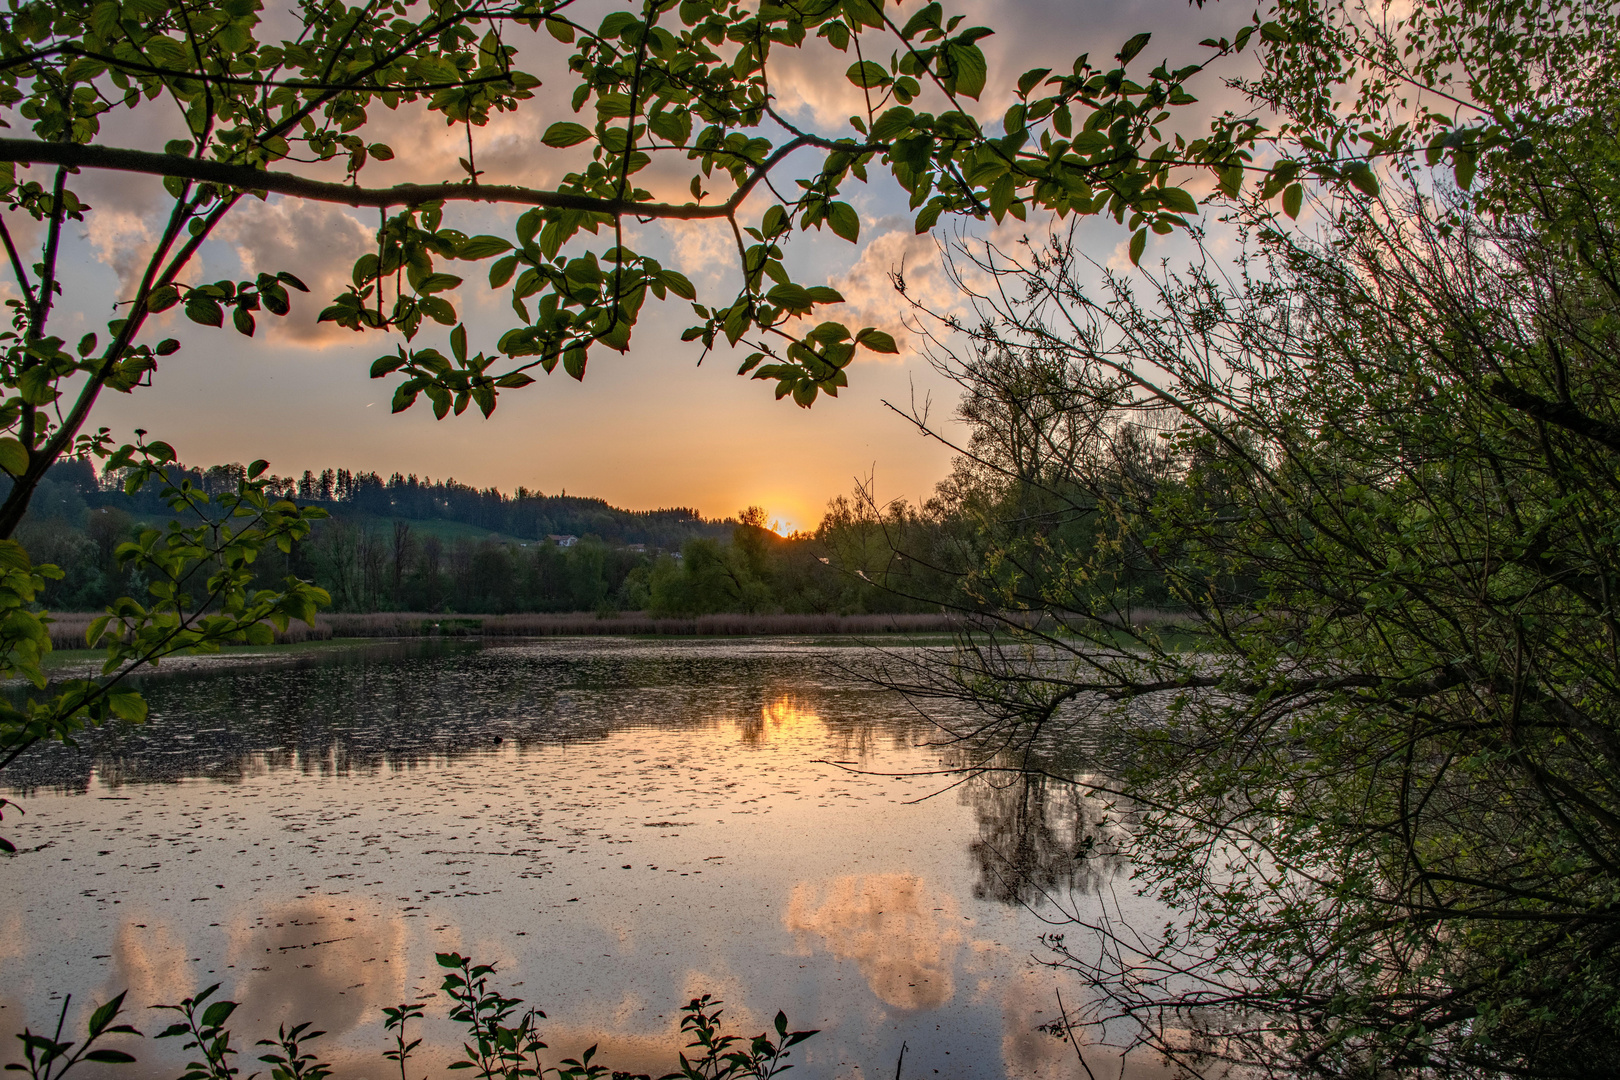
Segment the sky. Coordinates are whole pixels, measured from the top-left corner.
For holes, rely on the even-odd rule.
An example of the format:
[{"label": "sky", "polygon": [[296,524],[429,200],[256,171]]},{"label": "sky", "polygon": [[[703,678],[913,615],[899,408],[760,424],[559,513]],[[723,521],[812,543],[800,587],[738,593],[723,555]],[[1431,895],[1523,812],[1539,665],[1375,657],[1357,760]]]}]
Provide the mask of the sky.
[{"label": "sky", "polygon": [[[858,245],[817,233],[795,241],[787,256],[801,284],[828,282],[849,301],[819,316],[890,330],[902,346],[897,358],[863,352],[849,371],[850,387],[807,410],[773,398],[774,384],[737,377],[739,356],[722,349],[698,364],[702,345],[678,340],[693,319],[685,303],[648,304],[627,354],[595,350],[583,383],[556,373],[521,391],[505,393],[491,418],[469,413],[435,422],[427,405],[390,415],[393,381],[368,378],[369,363],[400,340],[315,324],[315,315],[342,287],[353,259],[373,242],[376,213],[283,198],[246,202],[202,250],[193,282],[288,269],[312,285],[285,320],[262,315],[255,338],[190,325],[173,308],[147,336],[181,338],[183,350],[162,362],[150,388],[102,395],[91,423],[124,438],[137,427],[171,443],[189,465],[267,458],[278,475],[329,467],[454,479],[475,485],[600,497],[631,510],[685,505],[717,518],[757,503],[784,529],[814,529],[828,500],[870,479],[879,498],[925,499],[950,468],[951,448],[921,435],[899,412],[925,405],[949,438],[956,393],[924,357],[888,275],[903,266],[910,295],[943,310],[961,305],[941,268],[939,242],[952,234],[944,223],[933,236],[914,236],[903,194],[891,181],[844,189],[863,219]],[[970,1],[945,6],[997,31],[981,43],[990,65],[981,118],[1000,117],[1019,73],[1036,66],[1066,70],[1079,52],[1108,58],[1135,32],[1150,30],[1155,37],[1133,67],[1202,60],[1199,38],[1233,34],[1253,9],[1223,2],[1196,9],[1182,0]],[[166,205],[156,178],[108,173],[75,176],[74,187],[93,210],[64,239],[64,315],[54,332],[70,340],[104,326],[113,299],[126,295]],[[543,35],[516,39],[519,65],[548,81],[531,106],[474,131],[487,180],[545,185],[577,160],[539,143],[547,123],[572,117],[547,95],[572,88],[549,64],[563,54]],[[396,160],[363,173],[366,184],[457,179],[465,135],[435,116],[377,111],[375,131],[396,150]],[[635,245],[690,276],[704,301],[728,300],[736,289],[724,224],[647,224],[632,228]],[[778,64],[783,106],[796,121],[835,130],[856,107],[856,91],[822,52]],[[453,265],[469,277],[458,293],[476,350],[514,324],[504,295],[489,293],[471,264]],[[174,118],[145,107],[102,129],[101,142],[155,149],[179,132]],[[1121,226],[1096,221],[1082,227],[1083,244],[1097,261],[1123,266],[1127,234]],[[450,209],[445,222],[465,232],[510,232],[516,209]],[[1048,223],[1032,218],[1028,224],[971,225],[972,234],[1006,244],[1041,235]],[[1209,101],[1223,95],[1208,77],[1195,91]],[[426,331],[415,344],[443,344]]]}]

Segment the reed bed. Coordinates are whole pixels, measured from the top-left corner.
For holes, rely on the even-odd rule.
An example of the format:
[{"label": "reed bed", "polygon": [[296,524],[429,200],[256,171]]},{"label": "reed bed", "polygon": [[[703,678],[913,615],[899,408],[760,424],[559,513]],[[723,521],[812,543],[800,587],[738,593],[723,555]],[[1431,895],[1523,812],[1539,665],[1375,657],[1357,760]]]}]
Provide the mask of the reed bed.
[{"label": "reed bed", "polygon": [[521,614],[492,617],[483,621],[482,632],[485,636],[626,635],[711,636],[827,635],[949,632],[961,626],[958,617],[942,614],[837,615],[833,614],[716,614],[685,618],[653,618],[644,613],[620,613],[615,616],[598,617],[591,614]]},{"label": "reed bed", "polygon": [[91,622],[102,613],[65,613],[51,612],[50,617],[53,621],[47,625],[53,649],[86,649],[86,632]]},{"label": "reed bed", "polygon": [[[638,635],[681,636],[862,635],[950,632],[961,627],[960,617],[943,614],[844,615],[828,614],[719,614],[685,618],[655,618],[642,611],[602,615],[589,613],[486,615],[449,615],[419,612],[391,612],[383,613],[332,613],[318,615],[313,626],[296,621],[275,637],[279,645],[338,639],[449,636],[519,637]],[[87,627],[100,613],[53,613],[50,634],[54,649],[84,649]]]},{"label": "reed bed", "polygon": [[[712,637],[865,635],[950,633],[967,628],[970,621],[959,614],[715,614],[686,618],[655,618],[645,612],[597,613],[529,613],[498,615],[451,615],[422,612],[384,612],[376,613],[330,613],[318,615],[313,626],[297,622],[275,635],[278,645],[338,639],[458,636],[513,637],[588,636],[707,636]],[[98,613],[52,613],[50,631],[54,649],[85,649],[85,632]],[[1131,613],[1135,624],[1160,623],[1173,625],[1187,618],[1176,613],[1145,610]],[[1053,622],[1037,617],[1024,620],[1027,625],[1053,630]]]}]

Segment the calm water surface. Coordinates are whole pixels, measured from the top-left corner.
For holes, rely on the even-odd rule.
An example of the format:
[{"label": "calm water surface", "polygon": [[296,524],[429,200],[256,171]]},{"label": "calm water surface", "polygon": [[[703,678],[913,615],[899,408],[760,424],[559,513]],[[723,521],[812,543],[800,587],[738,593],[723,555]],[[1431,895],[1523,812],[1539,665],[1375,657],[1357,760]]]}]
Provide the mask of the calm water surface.
[{"label": "calm water surface", "polygon": [[[555,1060],[595,1044],[612,1067],[664,1073],[676,1058],[680,1004],[704,991],[723,999],[734,1030],[752,1036],[781,1008],[794,1026],[824,1029],[795,1052],[798,1077],[891,1077],[904,1040],[906,1078],[1084,1076],[1072,1046],[1038,1030],[1083,990],[1043,963],[1038,937],[1066,906],[1130,887],[1117,870],[1075,854],[1100,809],[1065,786],[873,775],[937,770],[948,755],[913,707],[849,674],[874,654],[813,644],[596,640],[354,651],[272,668],[234,668],[148,680],[151,724],[103,734],[79,752],[54,747],[21,760],[6,775],[27,816],[5,815],[5,832],[24,852],[0,864],[0,1029],[53,1021],[64,992],[87,1004],[128,987],[132,1005],[172,1002],[213,982],[244,1005],[233,1022],[241,1046],[303,1018],[330,1033],[317,1044],[346,1077],[387,1078],[380,1007],[431,998],[419,1071],[436,1071],[456,1048],[436,987],[434,952],[456,950],[498,966],[500,982],[549,1013],[544,1034]],[[179,1041],[143,1041],[126,1078],[174,1074]],[[1120,1060],[1101,1051],[1087,1061],[1119,1076]],[[147,1012],[136,1023],[150,1034],[163,1023]],[[1149,1075],[1150,1062],[1131,1062],[1124,1075]]]}]

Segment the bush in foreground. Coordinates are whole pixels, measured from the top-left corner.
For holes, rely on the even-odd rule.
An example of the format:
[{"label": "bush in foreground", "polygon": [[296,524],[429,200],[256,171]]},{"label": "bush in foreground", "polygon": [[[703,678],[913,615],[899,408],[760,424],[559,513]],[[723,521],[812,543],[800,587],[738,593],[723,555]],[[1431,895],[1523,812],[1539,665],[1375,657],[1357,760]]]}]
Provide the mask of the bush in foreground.
[{"label": "bush in foreground", "polygon": [[[622,1072],[594,1062],[594,1044],[577,1059],[562,1059],[554,1066],[544,1065],[538,1023],[546,1014],[490,986],[495,967],[476,963],[456,953],[439,953],[438,964],[447,971],[440,988],[450,1001],[449,1019],[466,1026],[461,1058],[449,1065],[450,1070],[471,1070],[479,1080],[538,1080],[550,1074],[561,1080],[651,1080],[650,1075]],[[789,1048],[811,1037],[817,1031],[788,1031],[785,1013],[776,1013],[774,1038],[766,1032],[749,1039],[721,1033],[721,1003],[704,994],[682,1008],[681,1032],[691,1037],[676,1069],[659,1080],[764,1080],[788,1069]],[[119,1023],[125,994],[121,993],[92,1012],[82,1042],[61,1039],[71,996],[66,997],[53,1036],[38,1035],[27,1029],[18,1036],[24,1046],[24,1062],[6,1065],[8,1071],[28,1072],[32,1080],[59,1080],[79,1063],[132,1064],[137,1059],[125,1051],[95,1045],[107,1035],[142,1035],[128,1023]],[[240,1072],[228,1022],[239,1003],[222,999],[209,1001],[220,987],[218,983],[177,1004],[156,1006],[180,1017],[155,1037],[185,1039],[184,1048],[198,1053],[177,1080],[235,1080]],[[258,1058],[271,1066],[271,1080],[326,1080],[332,1068],[307,1047],[324,1034],[301,1022],[255,1044],[269,1049]],[[386,1029],[394,1035],[394,1046],[382,1055],[398,1066],[401,1080],[408,1080],[407,1062],[422,1040],[408,1038],[408,1023],[424,1014],[422,1003],[404,1003],[384,1010]]]}]

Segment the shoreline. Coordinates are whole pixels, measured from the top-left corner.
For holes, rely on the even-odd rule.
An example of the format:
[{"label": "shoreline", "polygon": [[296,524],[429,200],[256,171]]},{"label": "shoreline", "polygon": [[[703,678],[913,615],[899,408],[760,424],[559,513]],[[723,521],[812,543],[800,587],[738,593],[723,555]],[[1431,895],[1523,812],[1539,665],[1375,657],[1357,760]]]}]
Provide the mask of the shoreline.
[{"label": "shoreline", "polygon": [[[644,633],[550,634],[477,634],[339,637],[262,646],[236,645],[222,647],[218,652],[174,655],[163,659],[158,666],[146,666],[130,676],[137,679],[228,668],[265,667],[368,650],[387,651],[428,647],[479,648],[513,644],[528,640],[605,637],[652,642],[782,640],[830,648],[841,648],[869,644],[873,635],[852,631],[833,634],[779,633],[741,634]],[[105,654],[100,649],[52,649],[41,665],[53,684],[68,678],[93,677],[100,674],[100,664]],[[944,632],[890,631],[882,636],[909,644],[944,645],[953,639]],[[10,685],[21,685],[22,680],[12,679]]]}]

